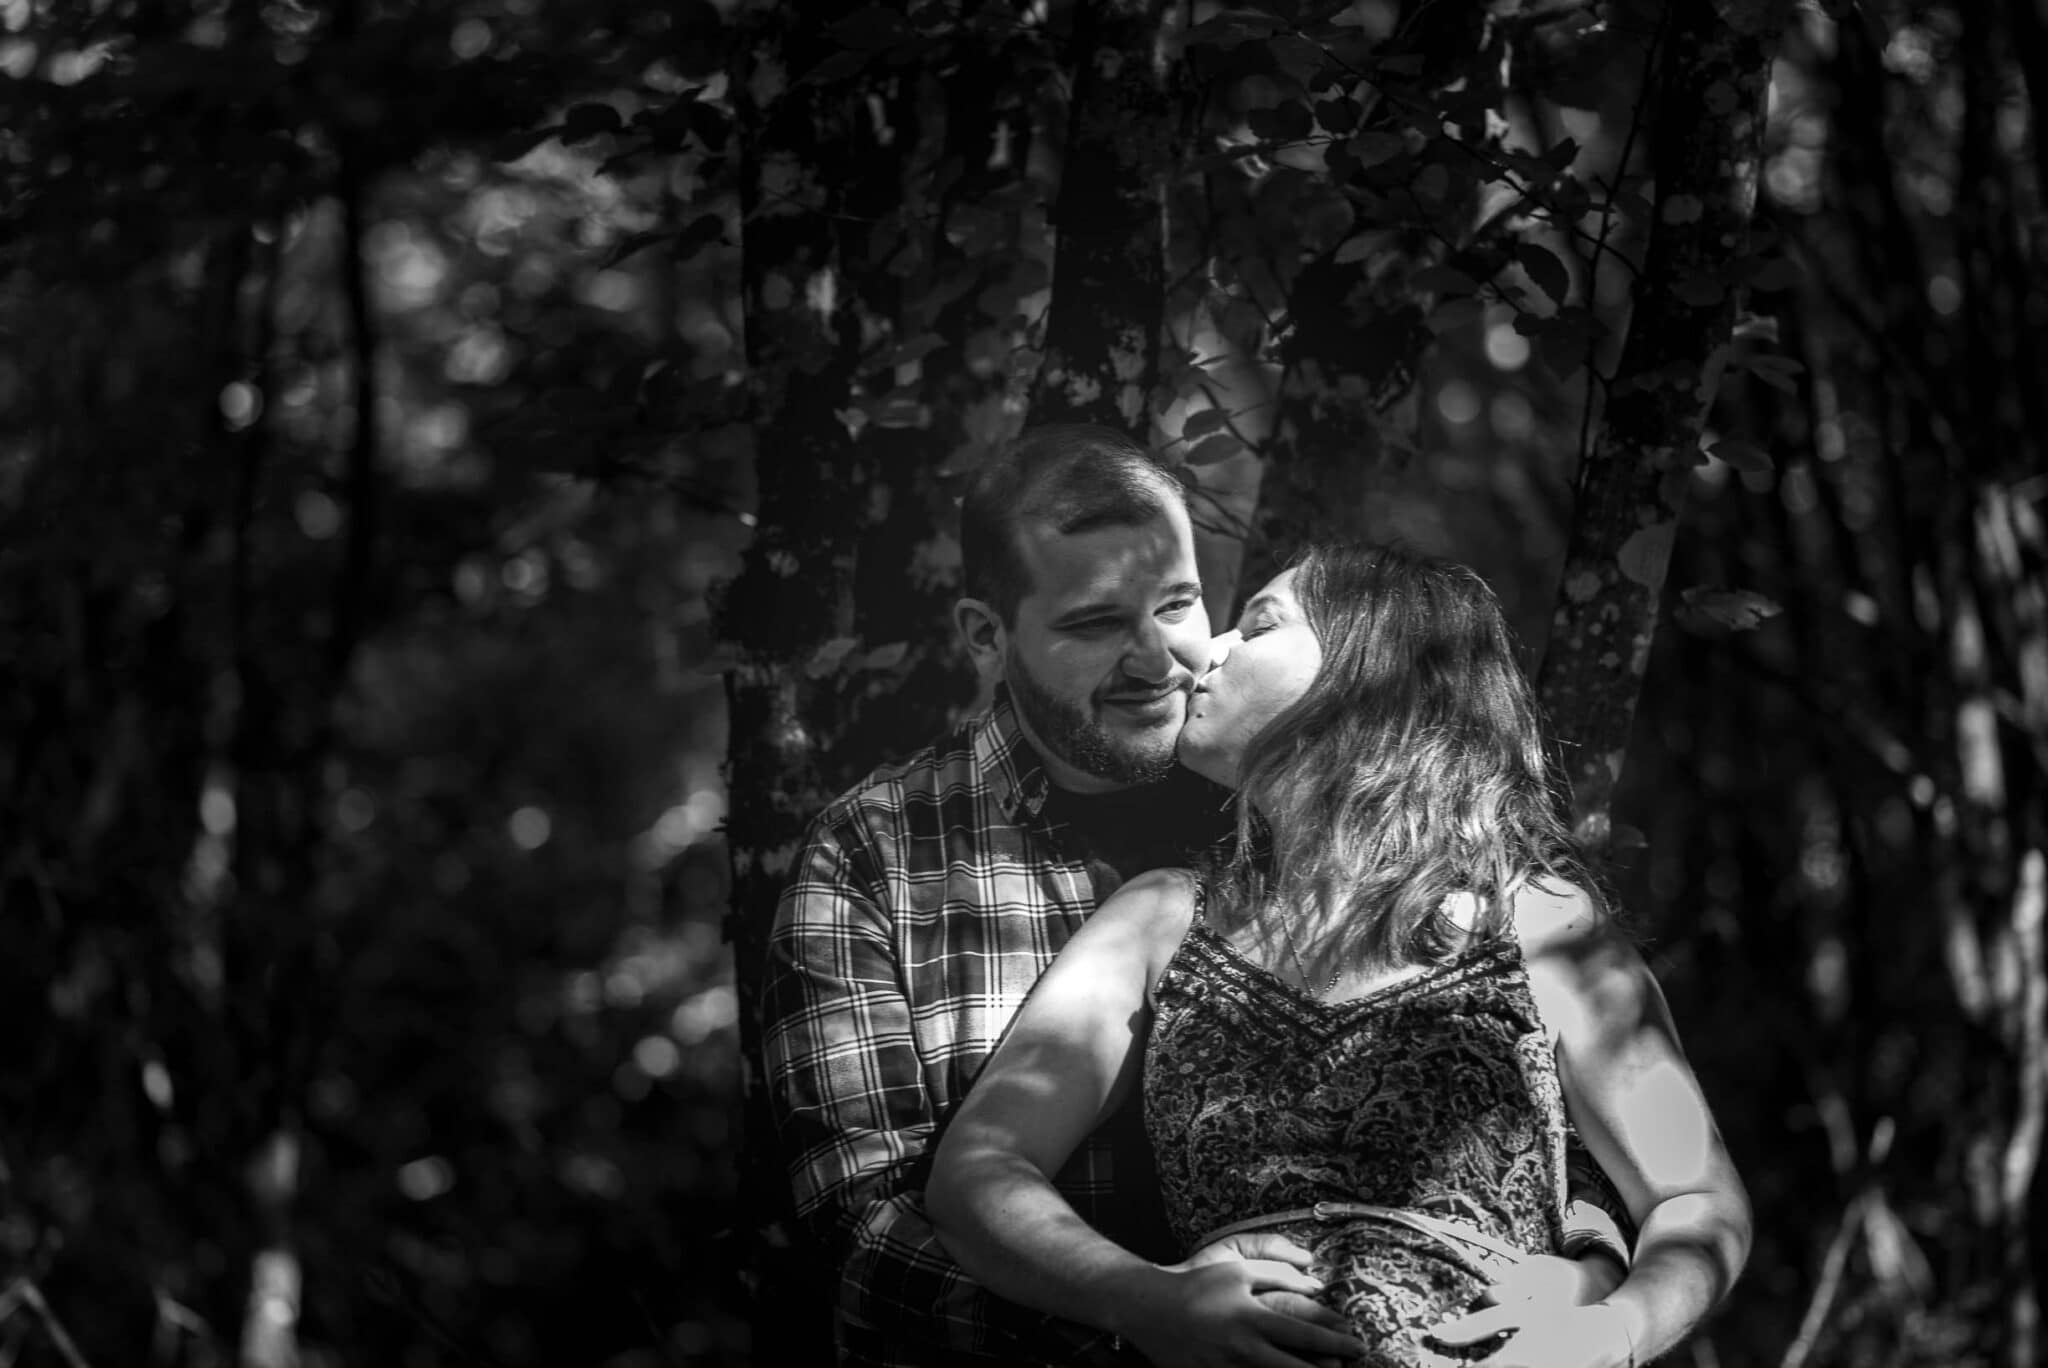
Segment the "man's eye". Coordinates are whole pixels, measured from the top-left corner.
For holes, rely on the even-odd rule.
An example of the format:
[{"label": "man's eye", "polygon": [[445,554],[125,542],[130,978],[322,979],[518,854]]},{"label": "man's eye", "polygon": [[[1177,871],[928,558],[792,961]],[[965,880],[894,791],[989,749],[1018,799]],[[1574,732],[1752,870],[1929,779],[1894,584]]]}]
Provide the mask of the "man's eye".
[{"label": "man's eye", "polygon": [[1196,600],[1180,600],[1163,605],[1157,615],[1175,620],[1186,617],[1196,606]]},{"label": "man's eye", "polygon": [[1116,618],[1103,617],[1082,620],[1064,625],[1064,631],[1076,634],[1097,634],[1116,629],[1119,624]]}]

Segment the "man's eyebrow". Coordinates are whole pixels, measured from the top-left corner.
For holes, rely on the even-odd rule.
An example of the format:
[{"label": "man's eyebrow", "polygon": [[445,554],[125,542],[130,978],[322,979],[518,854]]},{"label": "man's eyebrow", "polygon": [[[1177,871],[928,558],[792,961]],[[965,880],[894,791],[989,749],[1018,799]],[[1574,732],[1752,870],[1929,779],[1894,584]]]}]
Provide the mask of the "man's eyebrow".
[{"label": "man's eyebrow", "polygon": [[1056,624],[1062,624],[1099,616],[1115,615],[1124,611],[1123,604],[1113,599],[1101,599],[1075,605],[1058,614],[1052,621]]},{"label": "man's eyebrow", "polygon": [[[1075,605],[1055,616],[1052,621],[1055,626],[1081,621],[1098,616],[1115,616],[1126,612],[1126,603],[1114,598],[1105,598]],[[1165,586],[1161,597],[1201,597],[1202,587],[1198,581],[1188,580]]]}]

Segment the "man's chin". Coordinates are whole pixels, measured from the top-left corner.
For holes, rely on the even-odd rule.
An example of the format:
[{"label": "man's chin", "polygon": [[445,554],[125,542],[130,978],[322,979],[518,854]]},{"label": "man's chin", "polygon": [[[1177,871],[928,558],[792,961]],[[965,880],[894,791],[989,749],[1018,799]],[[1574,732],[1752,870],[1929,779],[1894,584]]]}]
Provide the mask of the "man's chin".
[{"label": "man's chin", "polygon": [[1111,749],[1116,777],[1132,783],[1150,782],[1166,777],[1176,766],[1176,745],[1177,727],[1159,729],[1152,735],[1121,734],[1116,737]]}]

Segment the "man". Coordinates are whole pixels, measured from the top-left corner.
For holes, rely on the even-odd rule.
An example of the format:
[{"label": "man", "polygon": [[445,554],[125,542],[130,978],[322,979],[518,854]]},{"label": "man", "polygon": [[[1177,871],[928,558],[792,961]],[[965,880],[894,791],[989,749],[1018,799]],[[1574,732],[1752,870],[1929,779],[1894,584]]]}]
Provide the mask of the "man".
[{"label": "man", "polygon": [[[1036,1316],[981,1292],[946,1256],[922,1214],[926,1151],[1046,965],[1101,900],[1136,871],[1185,862],[1226,828],[1222,794],[1173,764],[1189,691],[1209,662],[1210,638],[1183,489],[1169,469],[1118,432],[1057,425],[1031,431],[975,472],[960,511],[965,590],[955,623],[978,670],[996,685],[992,708],[902,764],[881,769],[821,813],[779,908],[769,947],[765,1042],[771,1089],[800,1214],[840,1271],[835,1327],[842,1361],[859,1365],[1114,1363],[1120,1350],[1078,1326]],[[1060,1189],[1097,1228],[1151,1258],[1171,1259],[1135,1114],[1110,1119],[1060,1176]],[[1303,1357],[1356,1350],[1319,1306],[1275,1296],[1270,1304],[1298,1315]],[[1266,1259],[1304,1257],[1272,1243],[1233,1251]]]}]

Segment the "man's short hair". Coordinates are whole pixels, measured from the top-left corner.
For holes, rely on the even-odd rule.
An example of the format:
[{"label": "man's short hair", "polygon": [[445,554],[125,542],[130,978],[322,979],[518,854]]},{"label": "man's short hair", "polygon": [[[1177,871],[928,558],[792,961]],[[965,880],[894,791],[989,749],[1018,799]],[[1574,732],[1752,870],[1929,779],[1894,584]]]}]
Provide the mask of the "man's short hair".
[{"label": "man's short hair", "polygon": [[1141,527],[1171,506],[1186,507],[1186,490],[1170,465],[1125,434],[1110,428],[1084,424],[1050,424],[1025,431],[973,470],[961,501],[960,520],[964,594],[991,604],[1006,625],[1012,622],[1019,602],[1032,589],[1022,555],[1021,528],[1028,522],[1045,522],[1065,536],[1112,526]]}]

